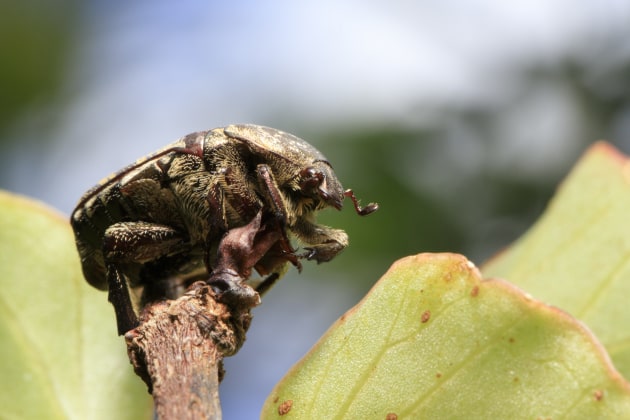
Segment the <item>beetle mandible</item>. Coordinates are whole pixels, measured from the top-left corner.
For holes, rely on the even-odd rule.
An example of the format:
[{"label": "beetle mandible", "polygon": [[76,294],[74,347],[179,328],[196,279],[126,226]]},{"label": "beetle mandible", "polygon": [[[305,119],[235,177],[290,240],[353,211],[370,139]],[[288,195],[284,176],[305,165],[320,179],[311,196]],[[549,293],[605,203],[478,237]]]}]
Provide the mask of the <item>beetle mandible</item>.
[{"label": "beetle mandible", "polygon": [[[72,214],[71,220],[85,278],[94,287],[109,291],[109,299],[115,307],[119,335],[137,326],[137,319],[128,290],[141,288],[143,301],[164,297],[176,297],[191,280],[207,278],[216,260],[216,251],[222,237],[228,230],[247,224],[260,213],[267,224],[273,224],[282,230],[282,238],[254,266],[260,275],[269,275],[257,289],[261,294],[287,270],[289,261],[301,269],[299,258],[324,262],[332,259],[348,245],[348,236],[344,231],[315,223],[315,213],[329,206],[341,210],[344,197],[351,197],[357,214],[364,215],[377,211],[378,205],[373,203],[361,208],[351,189],[344,191],[329,162],[319,151],[300,138],[272,128],[253,125],[232,125],[225,127],[190,134],[108,177],[83,195]],[[306,246],[304,254],[296,254],[287,235],[291,235]]]}]

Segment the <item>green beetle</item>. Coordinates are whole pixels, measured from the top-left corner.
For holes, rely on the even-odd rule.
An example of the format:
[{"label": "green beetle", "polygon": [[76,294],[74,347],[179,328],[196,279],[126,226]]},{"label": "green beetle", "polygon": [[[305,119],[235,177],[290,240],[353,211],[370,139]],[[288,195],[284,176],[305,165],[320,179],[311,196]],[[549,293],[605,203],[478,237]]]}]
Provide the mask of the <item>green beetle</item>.
[{"label": "green beetle", "polygon": [[[109,291],[109,299],[115,307],[119,335],[137,326],[137,319],[128,290],[141,288],[144,301],[166,297],[176,297],[190,281],[207,278],[216,262],[216,251],[223,235],[231,229],[245,225],[260,213],[265,224],[272,224],[282,230],[282,237],[255,265],[256,272],[268,278],[256,289],[262,293],[293,264],[300,268],[299,258],[321,262],[331,260],[349,244],[345,231],[315,224],[315,212],[327,207],[341,209],[344,197],[350,197],[358,214],[365,215],[377,211],[378,205],[373,203],[361,209],[351,190],[344,191],[329,162],[321,153],[305,141],[290,134],[271,128],[253,125],[233,125],[190,134],[125,168],[102,181],[83,195],[72,214],[71,220],[85,278],[94,287]],[[296,254],[286,235],[291,235],[306,245],[304,254]]]}]

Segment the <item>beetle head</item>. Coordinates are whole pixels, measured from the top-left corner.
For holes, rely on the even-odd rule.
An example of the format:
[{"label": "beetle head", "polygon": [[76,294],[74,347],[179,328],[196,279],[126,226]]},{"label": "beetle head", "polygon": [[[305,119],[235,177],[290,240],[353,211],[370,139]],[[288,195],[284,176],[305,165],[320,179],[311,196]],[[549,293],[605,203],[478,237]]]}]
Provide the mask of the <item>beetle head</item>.
[{"label": "beetle head", "polygon": [[318,160],[311,165],[301,170],[299,175],[300,179],[299,184],[300,191],[306,196],[311,197],[322,204],[317,207],[331,206],[339,210],[343,207],[344,191],[328,161]]}]

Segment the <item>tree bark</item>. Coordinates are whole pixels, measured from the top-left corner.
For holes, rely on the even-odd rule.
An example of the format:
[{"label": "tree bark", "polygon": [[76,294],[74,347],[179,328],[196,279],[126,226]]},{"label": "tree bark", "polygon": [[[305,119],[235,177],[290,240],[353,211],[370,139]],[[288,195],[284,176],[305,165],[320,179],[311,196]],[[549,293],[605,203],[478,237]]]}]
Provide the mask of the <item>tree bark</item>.
[{"label": "tree bark", "polygon": [[153,396],[158,419],[221,419],[221,412],[218,389],[221,373],[222,360],[224,356],[234,354],[242,344],[252,315],[242,314],[235,320],[227,305],[216,301],[216,294],[204,281],[193,285],[185,295],[177,300],[155,303],[145,308],[146,321],[125,335],[130,359],[137,373],[147,384]]}]

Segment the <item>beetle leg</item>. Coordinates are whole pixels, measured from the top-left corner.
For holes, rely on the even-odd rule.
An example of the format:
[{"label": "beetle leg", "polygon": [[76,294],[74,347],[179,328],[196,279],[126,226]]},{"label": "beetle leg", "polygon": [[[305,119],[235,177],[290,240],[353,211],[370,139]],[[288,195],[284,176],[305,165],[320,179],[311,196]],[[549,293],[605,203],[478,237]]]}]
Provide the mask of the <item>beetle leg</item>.
[{"label": "beetle leg", "polygon": [[138,324],[129,293],[127,281],[120,268],[122,264],[131,263],[143,263],[186,250],[186,240],[180,232],[170,227],[144,222],[122,222],[110,226],[105,232],[103,242],[103,251],[107,269],[107,278],[109,290],[109,300],[113,304],[117,318],[118,332],[120,336]]},{"label": "beetle leg", "polygon": [[276,282],[280,277],[280,273],[273,273],[268,276],[260,283],[255,287],[256,292],[261,296],[267,292]]},{"label": "beetle leg", "polygon": [[133,309],[127,284],[123,275],[116,264],[107,264],[108,300],[114,307],[116,318],[118,335],[122,335],[138,326],[138,319]]},{"label": "beetle leg", "polygon": [[322,225],[315,224],[301,217],[291,229],[298,239],[311,246],[305,248],[308,252],[300,256],[309,260],[316,260],[318,263],[330,261],[332,259],[348,245],[348,236],[343,230],[335,229]]},{"label": "beetle leg", "polygon": [[293,250],[287,251],[283,246],[284,241],[280,239],[274,245],[257,263],[255,266],[256,271],[261,275],[265,275],[276,272],[281,275],[286,272],[286,268],[284,266],[286,262],[290,262],[293,266],[297,268],[298,272],[302,272],[302,265],[298,257]]},{"label": "beetle leg", "polygon": [[267,193],[267,197],[268,201],[272,207],[272,213],[282,234],[280,241],[281,256],[290,262],[301,272],[302,266],[295,254],[296,250],[291,245],[291,243],[287,235],[287,231],[286,227],[290,222],[288,218],[287,206],[282,194],[278,188],[273,176],[271,169],[267,164],[259,164],[257,168],[258,175],[264,186]]},{"label": "beetle leg", "polygon": [[104,233],[103,247],[105,259],[110,262],[135,262],[142,263],[156,259],[160,257],[181,252],[187,248],[187,240],[181,232],[171,227],[147,222],[122,222],[111,225]]},{"label": "beetle leg", "polygon": [[[267,200],[272,208],[272,213],[277,222],[282,233],[281,243],[282,251],[288,255],[294,255],[295,251],[292,247],[286,232],[286,226],[289,224],[287,208],[285,201],[273,177],[273,174],[269,166],[264,164],[257,165],[257,171],[260,179],[261,179],[267,194]],[[288,258],[296,267],[300,267],[297,261]]]},{"label": "beetle leg", "polygon": [[272,213],[277,220],[284,226],[287,222],[287,214],[286,205],[282,195],[275,181],[270,167],[265,164],[259,164],[257,167],[257,171],[259,178],[262,182],[266,195],[267,201],[272,209]]},{"label": "beetle leg", "polygon": [[350,189],[344,190],[344,196],[349,198],[352,200],[355,210],[358,215],[363,216],[370,214],[379,209],[379,205],[376,203],[371,203],[364,207],[360,207],[358,200],[355,196],[353,191]]}]

